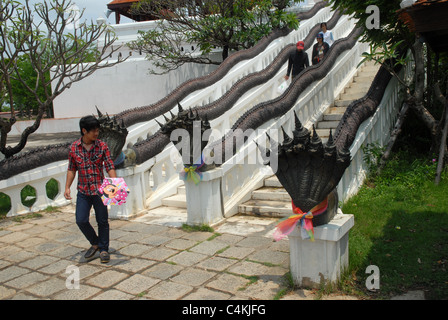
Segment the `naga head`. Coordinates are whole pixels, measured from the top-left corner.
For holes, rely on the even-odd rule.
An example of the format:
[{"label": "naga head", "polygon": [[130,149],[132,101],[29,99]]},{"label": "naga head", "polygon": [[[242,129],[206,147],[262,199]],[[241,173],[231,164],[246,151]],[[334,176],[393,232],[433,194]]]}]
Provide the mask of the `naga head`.
[{"label": "naga head", "polygon": [[178,102],[178,114],[174,115],[170,110],[171,120],[164,115],[165,120],[165,124],[158,123],[163,134],[168,135],[182,156],[184,166],[201,165],[200,171],[205,171],[214,168],[214,165],[208,165],[204,164],[204,157],[203,152],[209,140],[211,132],[211,127],[207,117],[201,118],[197,111],[193,111],[190,107],[188,110],[184,110]]},{"label": "naga head", "polygon": [[123,122],[119,123],[117,121],[114,117],[112,119],[107,113],[104,116],[97,107],[98,119],[100,123],[100,133],[99,138],[107,144],[113,160],[116,165],[120,164],[124,161],[120,161],[124,158],[122,154],[122,150],[125,144],[128,131],[125,126]]},{"label": "naga head", "polygon": [[[306,213],[326,199],[329,195],[333,193],[345,170],[350,165],[350,152],[346,143],[339,151],[334,142],[331,131],[327,142],[324,144],[313,126],[312,133],[308,129],[304,128],[295,113],[295,128],[291,138],[282,127],[284,141],[279,144],[269,137],[271,148],[270,150],[261,150],[263,154],[269,154],[270,158],[277,155],[278,163],[278,167],[275,173],[281,183],[290,196],[295,206]],[[270,165],[269,161],[264,164]]]}]

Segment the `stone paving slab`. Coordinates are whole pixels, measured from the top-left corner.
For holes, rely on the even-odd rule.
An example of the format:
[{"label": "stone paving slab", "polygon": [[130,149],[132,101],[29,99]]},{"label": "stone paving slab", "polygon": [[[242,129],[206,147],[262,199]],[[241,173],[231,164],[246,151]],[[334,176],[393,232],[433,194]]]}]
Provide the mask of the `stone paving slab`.
[{"label": "stone paving slab", "polygon": [[[25,219],[18,223],[7,219],[0,222],[0,299],[23,300],[27,299],[72,300],[233,300],[273,299],[285,286],[285,276],[289,271],[289,240],[273,242],[272,233],[278,219],[235,216],[216,226],[214,232],[188,232],[178,227],[180,215],[170,217],[171,211],[163,219],[160,208],[155,219],[144,215],[131,221],[110,220],[111,234],[111,261],[106,264],[101,264],[97,253],[93,260],[86,261],[83,256],[89,245],[75,224],[73,205],[68,205],[53,213],[43,213],[41,218]],[[284,300],[305,300],[315,298],[313,292],[297,290],[284,295]],[[76,290],[74,278],[79,286]],[[93,216],[91,222],[96,224]],[[345,299],[354,297],[339,297]],[[334,296],[327,299],[339,298]]]}]

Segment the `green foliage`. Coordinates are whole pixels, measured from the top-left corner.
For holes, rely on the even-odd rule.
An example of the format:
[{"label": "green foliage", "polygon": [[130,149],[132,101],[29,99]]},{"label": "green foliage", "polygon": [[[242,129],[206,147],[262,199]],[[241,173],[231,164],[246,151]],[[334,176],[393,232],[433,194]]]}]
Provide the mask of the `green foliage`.
[{"label": "green foliage", "polygon": [[[16,79],[11,79],[12,92],[15,108],[22,113],[22,116],[25,115],[37,114],[40,104],[35,94],[38,96],[40,101],[45,101],[46,95],[51,95],[51,87],[45,87],[42,84],[38,85],[35,93],[27,89],[27,87],[32,88],[37,84],[39,84],[38,75],[31,62],[28,54],[23,54],[18,58],[16,63],[18,72],[23,80],[23,82]],[[45,72],[45,82],[48,82],[50,78],[49,72]]]},{"label": "green foliage", "polygon": [[[365,183],[358,193],[347,201],[342,207],[343,213],[355,215],[355,225],[350,232],[349,255],[351,280],[360,291],[378,298],[388,298],[392,294],[399,294],[417,288],[428,290],[428,298],[443,299],[448,298],[448,285],[446,281],[446,271],[448,238],[446,234],[448,227],[448,172],[444,171],[441,182],[437,187],[433,182],[436,170],[436,161],[431,157],[416,156],[407,151],[400,151],[395,153],[380,175],[373,177]],[[377,265],[380,271],[380,290],[374,293],[368,291],[365,286],[367,275],[365,271],[368,265]]]},{"label": "green foliage", "polygon": [[[330,0],[330,4],[336,9],[344,9],[347,14],[353,14],[355,19],[357,19],[357,26],[362,28],[364,31],[363,39],[368,42],[378,45],[392,45],[404,39],[408,45],[415,39],[408,28],[399,18],[398,10],[400,9],[400,4],[402,0],[373,0],[363,1],[341,0]],[[366,9],[371,5],[376,5],[380,12],[379,20],[380,24],[380,29],[369,28],[367,23],[371,18],[371,12]]]},{"label": "green foliage", "polygon": [[59,185],[57,181],[53,178],[51,178],[46,184],[46,193],[49,199],[50,199],[54,200],[59,193]]},{"label": "green foliage", "polygon": [[[370,44],[370,52],[363,52],[362,54],[363,58],[358,65],[358,67],[367,61],[375,61],[376,63],[385,64],[392,71],[396,66],[400,65],[404,65],[409,62],[409,57],[403,57],[399,56],[398,51],[400,47],[405,42],[402,40],[388,46],[386,43],[378,44]],[[386,64],[392,61],[396,62],[393,64]]]},{"label": "green foliage", "polygon": [[376,171],[377,167],[378,169],[379,162],[384,152],[385,148],[380,146],[379,144],[375,142],[376,143],[369,143],[365,146],[361,146],[361,148],[364,154],[363,159],[367,166],[367,171],[368,169],[369,174],[371,174]]},{"label": "green foliage", "polygon": [[0,193],[0,217],[5,217],[8,212],[10,211],[11,207],[11,201],[10,197],[5,194],[1,192]]},{"label": "green foliage", "polygon": [[35,203],[36,199],[36,190],[32,187],[28,185],[22,189],[22,190],[20,194],[21,196],[21,200],[22,204],[28,207],[30,207]]},{"label": "green foliage", "polygon": [[[156,68],[151,69],[150,73],[164,73],[177,68],[186,62],[216,64],[221,63],[206,56],[215,49],[223,49],[222,57],[224,61],[231,50],[238,50],[250,48],[274,29],[287,27],[293,29],[298,28],[299,23],[295,14],[286,12],[278,5],[278,1],[266,0],[257,1],[239,0],[230,1],[226,0],[210,0],[204,1],[191,8],[188,3],[177,0],[162,1],[158,0],[143,0],[133,6],[134,12],[150,14],[161,19],[158,28],[145,32],[140,32],[139,39],[128,44],[132,49],[147,53],[147,59],[153,62]],[[185,43],[197,45],[201,55],[192,54],[183,49]],[[286,6],[298,0],[288,0],[281,3]]]}]

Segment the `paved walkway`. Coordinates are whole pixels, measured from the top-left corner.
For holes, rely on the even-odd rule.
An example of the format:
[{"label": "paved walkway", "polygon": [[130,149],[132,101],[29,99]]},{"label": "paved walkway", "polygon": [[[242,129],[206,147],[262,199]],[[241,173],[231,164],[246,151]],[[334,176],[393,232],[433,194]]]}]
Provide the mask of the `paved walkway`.
[{"label": "paved walkway", "polygon": [[[183,218],[178,216],[142,216],[131,221],[110,220],[111,240],[110,246],[111,260],[108,264],[101,264],[97,254],[96,259],[86,262],[82,256],[89,245],[74,222],[74,206],[61,207],[59,212],[43,213],[42,217],[25,219],[19,223],[8,219],[0,221],[0,299],[44,299],[57,300],[61,299],[92,300],[118,299],[123,300],[146,299],[181,300],[226,300],[230,299],[245,300],[259,299],[272,300],[285,288],[285,275],[289,270],[289,240],[273,242],[272,231],[278,220],[252,217],[233,217],[215,228],[214,232],[187,232],[177,227]],[[299,290],[284,296],[283,299],[316,299],[311,291]],[[323,299],[354,299],[346,296],[330,296]],[[79,290],[75,285],[76,274],[79,274]],[[92,217],[92,225],[96,224]]]}]

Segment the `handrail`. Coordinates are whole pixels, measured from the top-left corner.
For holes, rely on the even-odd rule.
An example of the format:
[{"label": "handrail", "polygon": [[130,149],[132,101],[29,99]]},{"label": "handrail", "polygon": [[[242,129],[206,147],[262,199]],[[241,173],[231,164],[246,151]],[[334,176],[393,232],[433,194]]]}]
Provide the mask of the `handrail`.
[{"label": "handrail", "polygon": [[[319,93],[314,85],[304,91],[302,94],[310,93],[309,97],[311,104],[300,111],[307,123],[309,123],[317,119],[334,99],[337,93],[332,91],[332,88],[341,91],[356,71],[357,64],[360,58],[354,60],[352,56],[361,57],[361,48],[365,50],[366,46],[358,44],[356,50],[353,49],[343,55],[347,64],[342,67],[332,67],[331,76],[325,77],[326,81],[319,88]],[[153,167],[144,174],[144,170],[140,170],[140,164],[134,167],[138,170],[147,184],[150,180],[147,175],[152,174],[160,180],[165,179],[162,189],[152,188],[150,195],[146,203],[140,203],[140,207],[137,211],[160,206],[163,198],[164,197],[177,193],[177,187],[183,183],[176,174],[182,169],[181,160],[176,148],[171,144],[161,152],[157,154]],[[271,80],[261,85],[254,88],[246,95],[242,98],[226,113],[221,117],[211,121],[212,128],[220,128],[225,129],[229,128],[232,123],[250,108],[258,103],[269,100],[278,95],[277,90],[279,80],[286,74],[286,65],[284,65]],[[347,35],[355,25],[355,22],[347,17],[344,18],[338,26]],[[253,171],[251,166],[244,165],[244,169],[238,164],[234,166],[244,171],[249,172]],[[128,214],[119,208],[114,208],[116,216],[125,216]],[[170,177],[169,174],[161,175],[161,168],[163,167],[176,175]],[[234,191],[244,184],[241,180],[239,185],[233,186]],[[222,169],[225,174],[228,163],[222,165]],[[338,61],[342,58],[340,57],[336,60],[336,65],[341,65]],[[245,175],[239,172],[240,177]],[[331,88],[328,86],[331,82]],[[141,164],[146,166],[144,162]]]},{"label": "handrail", "polygon": [[[134,190],[142,190],[134,194],[133,204],[122,206],[121,211],[111,210],[111,217],[128,218],[138,212],[161,204],[161,197],[171,194],[176,186],[183,183],[177,178],[178,166],[181,162],[171,147],[166,149],[155,157],[144,163],[132,168],[120,169],[120,175],[129,179],[129,184],[135,186]],[[43,168],[39,168],[0,182],[0,189],[11,197],[13,207],[9,215],[39,210],[49,205],[63,205],[69,203],[62,197],[62,192],[53,200],[49,200],[45,193],[45,183],[53,176],[61,188],[64,184],[66,168],[63,160]],[[327,105],[331,102],[339,89],[344,87],[346,79],[352,75],[352,71],[348,71],[349,67],[344,67],[340,57],[336,64],[341,66],[338,70],[344,70],[345,76],[339,75],[335,64],[332,70],[332,77],[328,77],[327,81],[333,81],[334,93],[324,85],[314,84],[301,95],[298,102],[301,106],[297,111],[302,119],[308,119],[308,125],[322,110]],[[241,105],[252,105],[256,104],[254,97],[261,96],[257,90],[265,91],[265,96],[260,101],[272,99],[278,94],[275,89],[285,72],[285,65],[268,84],[264,84],[240,99],[234,108],[243,108],[239,111],[235,111],[234,115],[226,117],[226,121],[222,119],[212,121],[213,127],[229,128],[231,123],[245,110]],[[37,190],[37,201],[30,210],[22,205],[19,197],[20,191],[25,185],[30,185]],[[245,173],[234,171],[236,169],[226,164],[221,167],[226,174],[223,184],[223,190],[231,190],[233,182],[237,176],[245,177]],[[226,194],[226,207],[229,214],[236,209],[234,202],[238,199],[237,192],[233,195]],[[256,174],[264,177],[266,172],[260,169]],[[293,124],[284,124],[285,128],[293,128]],[[359,51],[351,51],[351,54],[360,56]],[[245,171],[249,173],[252,169],[249,165]],[[272,122],[263,125],[268,129]],[[354,59],[345,58],[352,62],[356,66]],[[308,102],[303,101],[308,94]],[[287,114],[279,118],[285,120]],[[256,180],[252,185],[257,184],[260,180]],[[252,179],[246,176],[246,182]],[[15,191],[10,189],[13,184]],[[345,23],[342,19],[340,24]],[[355,50],[363,50],[359,48]]]},{"label": "handrail", "polygon": [[[151,111],[143,118],[140,113],[133,116],[137,119],[128,122],[132,125],[130,126],[126,144],[129,147],[137,142],[145,139],[150,135],[154,133],[160,128],[155,120],[161,123],[165,122],[163,114],[168,112],[177,106],[178,101],[186,108],[190,107],[203,106],[217,100],[223,95],[238,81],[246,75],[262,70],[272,62],[282,48],[290,44],[299,41],[295,39],[304,39],[315,25],[321,21],[325,21],[329,19],[331,15],[331,8],[327,7],[322,8],[321,5],[316,4],[314,8],[321,8],[311,18],[301,23],[299,29],[283,36],[271,36],[275,39],[268,44],[262,43],[258,46],[266,48],[262,51],[252,49],[249,53],[247,49],[239,53],[235,53],[226,60],[226,64],[219,67],[220,71],[228,69],[221,79],[214,75],[201,77],[207,85],[207,90],[198,89],[181,95],[178,93],[187,86],[186,82],[174,90],[171,94],[153,105],[127,110],[115,117],[119,119],[126,114],[140,110]],[[232,58],[238,62],[230,64]],[[141,122],[142,119],[150,119],[145,122]],[[244,56],[237,59],[236,56]],[[218,70],[213,73],[216,74]]]},{"label": "handrail", "polygon": [[[204,85],[209,85],[224,76],[235,67],[237,63],[257,56],[263,48],[266,48],[271,40],[283,34],[287,34],[290,30],[284,29],[273,33],[259,42],[256,46],[250,49],[241,51],[234,54],[223,62],[216,72],[214,72],[210,75],[201,77],[188,81],[174,90],[173,92],[155,104],[145,107],[137,108],[144,113],[132,112],[133,109],[126,110],[118,116],[124,116],[130,113],[134,119],[130,121],[138,122],[147,119],[153,119],[154,116],[161,115],[175,107],[177,100],[183,96],[187,96]],[[66,159],[68,152],[68,146],[51,145],[51,157],[50,153],[38,148],[32,152],[23,154],[18,161],[9,159],[0,162],[0,167],[2,171],[0,174],[0,180],[3,180],[23,172],[23,164],[28,163],[25,167],[31,170],[37,167],[41,167],[51,162]],[[155,120],[147,122],[141,126],[128,128],[129,133],[127,139],[124,149],[132,147],[134,144],[147,138],[158,129]],[[329,12],[329,8],[322,9],[326,3],[322,2],[317,4],[309,11],[300,13],[298,16],[313,19],[326,17],[322,16],[322,12]],[[159,117],[158,121],[163,123],[165,121]]]},{"label": "handrail", "polygon": [[[9,216],[20,214],[31,211],[37,211],[49,206],[60,206],[68,203],[63,196],[62,188],[65,184],[65,178],[67,161],[62,160],[32,169],[22,173],[0,181],[0,190],[12,199],[12,207],[8,214]],[[153,185],[154,188],[163,189],[163,184],[170,179],[166,177],[165,172],[171,172],[172,177],[174,173],[173,169],[169,169],[165,170],[166,165],[163,161],[157,165],[157,160],[161,158],[161,154],[137,168],[123,170],[127,172],[133,171],[137,172],[144,171],[147,177],[147,187],[142,187],[146,190],[146,197],[150,194],[149,188],[153,183],[162,185]],[[303,18],[322,19],[327,18],[330,11],[329,8],[325,8],[325,2],[319,2],[311,10],[300,14]],[[21,190],[28,185],[32,187],[36,190],[36,201],[30,209],[21,203],[19,195]],[[46,194],[45,185],[52,178],[56,180],[59,186],[60,191],[55,199],[49,199]],[[242,61],[250,56],[254,50],[249,49],[237,54],[232,55],[233,59],[227,59],[223,65],[230,70],[232,70],[232,60]],[[156,174],[149,172],[149,168],[155,169],[160,166],[160,171]],[[142,136],[135,136],[137,140],[141,140]],[[72,185],[73,190],[76,186],[76,180]],[[272,46],[268,43],[262,44],[267,47]],[[128,146],[132,144],[132,142],[128,142]],[[302,25],[306,25],[306,20]],[[130,133],[130,138],[134,136]],[[239,73],[233,72],[232,75]]]}]

